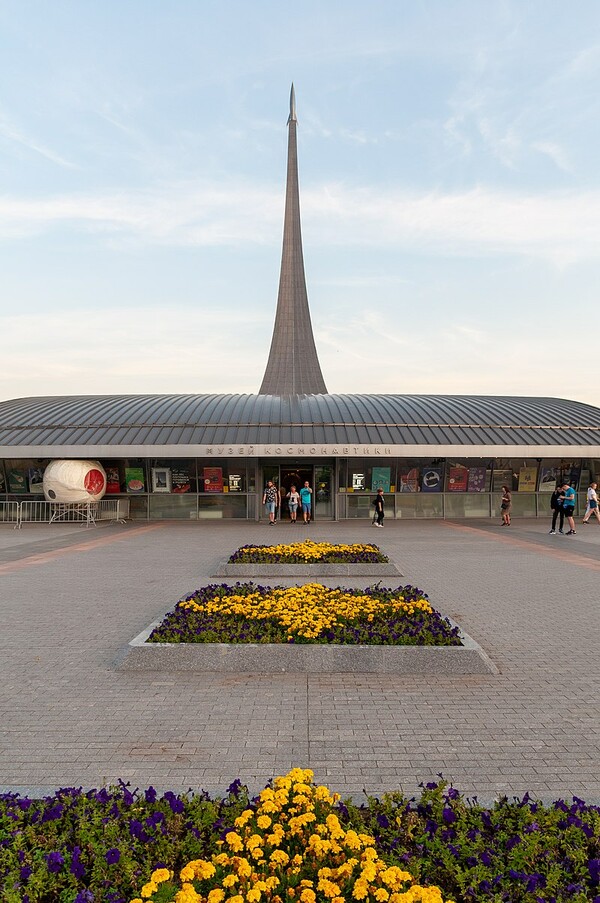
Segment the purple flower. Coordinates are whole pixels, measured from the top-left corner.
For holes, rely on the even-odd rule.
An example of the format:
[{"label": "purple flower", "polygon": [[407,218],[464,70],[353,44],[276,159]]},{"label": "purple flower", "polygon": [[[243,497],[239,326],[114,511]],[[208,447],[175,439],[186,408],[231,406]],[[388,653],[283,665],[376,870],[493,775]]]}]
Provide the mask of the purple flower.
[{"label": "purple flower", "polygon": [[20,870],[20,877],[23,882],[27,881],[32,873],[32,868],[28,866],[23,866]]},{"label": "purple flower", "polygon": [[107,864],[111,865],[118,863],[121,857],[120,849],[115,848],[111,848],[106,852],[105,857]]},{"label": "purple flower", "polygon": [[600,884],[600,858],[595,858],[588,861],[588,868],[590,876],[591,882],[594,886]]},{"label": "purple flower", "polygon": [[59,803],[44,812],[41,819],[42,823],[49,821],[57,820],[63,816],[64,806]]},{"label": "purple flower", "polygon": [[78,893],[73,902],[74,903],[94,903],[95,898],[93,892],[88,889],[84,889]]},{"label": "purple flower", "polygon": [[81,851],[80,847],[74,846],[72,853],[72,859],[70,869],[71,873],[77,878],[83,878],[85,875],[85,868],[80,859]]},{"label": "purple flower", "polygon": [[156,801],[157,795],[156,791],[151,785],[145,792],[145,798],[146,802],[150,803],[154,803]]},{"label": "purple flower", "polygon": [[181,814],[184,810],[184,804],[182,800],[178,799],[176,795],[171,791],[167,791],[163,797],[168,803],[171,809],[174,814]]},{"label": "purple flower", "polygon": [[445,823],[449,825],[454,823],[457,819],[456,813],[449,807],[444,807],[442,815]]},{"label": "purple flower", "polygon": [[61,869],[64,864],[64,859],[61,853],[57,851],[53,851],[46,855],[46,860],[49,873],[58,873]]}]

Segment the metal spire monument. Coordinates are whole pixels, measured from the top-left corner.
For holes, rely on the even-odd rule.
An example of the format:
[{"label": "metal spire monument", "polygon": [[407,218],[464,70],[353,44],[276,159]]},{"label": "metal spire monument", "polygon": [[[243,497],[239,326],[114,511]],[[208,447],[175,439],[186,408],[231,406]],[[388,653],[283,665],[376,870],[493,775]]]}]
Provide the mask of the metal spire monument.
[{"label": "metal spire monument", "polygon": [[312,328],[306,287],[301,233],[297,151],[295,95],[292,83],[290,98],[290,112],[288,120],[288,148],[286,194],[282,257],[277,307],[270,352],[263,380],[259,391],[259,395],[320,394],[327,393],[318,358]]}]

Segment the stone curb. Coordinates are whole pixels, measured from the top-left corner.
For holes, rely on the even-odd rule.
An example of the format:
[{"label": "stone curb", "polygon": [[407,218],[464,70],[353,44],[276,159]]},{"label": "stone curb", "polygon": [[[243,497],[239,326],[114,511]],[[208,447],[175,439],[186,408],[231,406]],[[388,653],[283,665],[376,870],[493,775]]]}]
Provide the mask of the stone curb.
[{"label": "stone curb", "polygon": [[314,578],[343,576],[348,577],[400,577],[404,576],[393,562],[384,563],[346,563],[328,564],[324,563],[304,564],[267,564],[261,563],[253,564],[249,563],[229,564],[225,558],[218,566],[212,577],[251,577],[255,578],[278,577],[310,577]]},{"label": "stone curb", "polygon": [[[460,634],[463,645],[459,647],[372,646],[257,644],[192,644],[146,643],[152,631],[163,622],[159,618],[122,649],[115,663],[116,669],[122,671],[177,671],[255,673],[365,673],[446,676],[477,674],[499,674],[498,669],[475,641],[461,630]],[[452,626],[459,626],[449,618]]]}]

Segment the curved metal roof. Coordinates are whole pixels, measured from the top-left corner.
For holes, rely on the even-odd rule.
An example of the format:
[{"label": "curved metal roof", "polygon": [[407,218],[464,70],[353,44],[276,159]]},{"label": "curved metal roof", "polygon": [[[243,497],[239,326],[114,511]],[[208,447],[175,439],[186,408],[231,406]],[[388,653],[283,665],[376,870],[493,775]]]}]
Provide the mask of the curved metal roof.
[{"label": "curved metal roof", "polygon": [[555,398],[407,395],[188,395],[138,395],[33,397],[0,402],[0,454],[5,458],[29,448],[31,454],[49,454],[55,449],[79,447],[90,455],[96,448],[125,447],[163,448],[184,446],[297,444],[423,446],[481,447],[524,446],[558,448],[600,449],[600,409],[582,403]]}]

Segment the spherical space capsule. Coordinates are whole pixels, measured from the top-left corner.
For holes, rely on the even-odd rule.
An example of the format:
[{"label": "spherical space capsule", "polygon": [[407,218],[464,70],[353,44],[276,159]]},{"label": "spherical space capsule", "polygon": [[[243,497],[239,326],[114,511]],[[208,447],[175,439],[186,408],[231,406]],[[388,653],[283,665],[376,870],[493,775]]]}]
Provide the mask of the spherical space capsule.
[{"label": "spherical space capsule", "polygon": [[106,491],[107,481],[105,470],[99,462],[83,460],[54,460],[49,463],[44,473],[43,484],[45,498],[49,501],[67,503],[78,503],[97,502],[103,497]]}]

